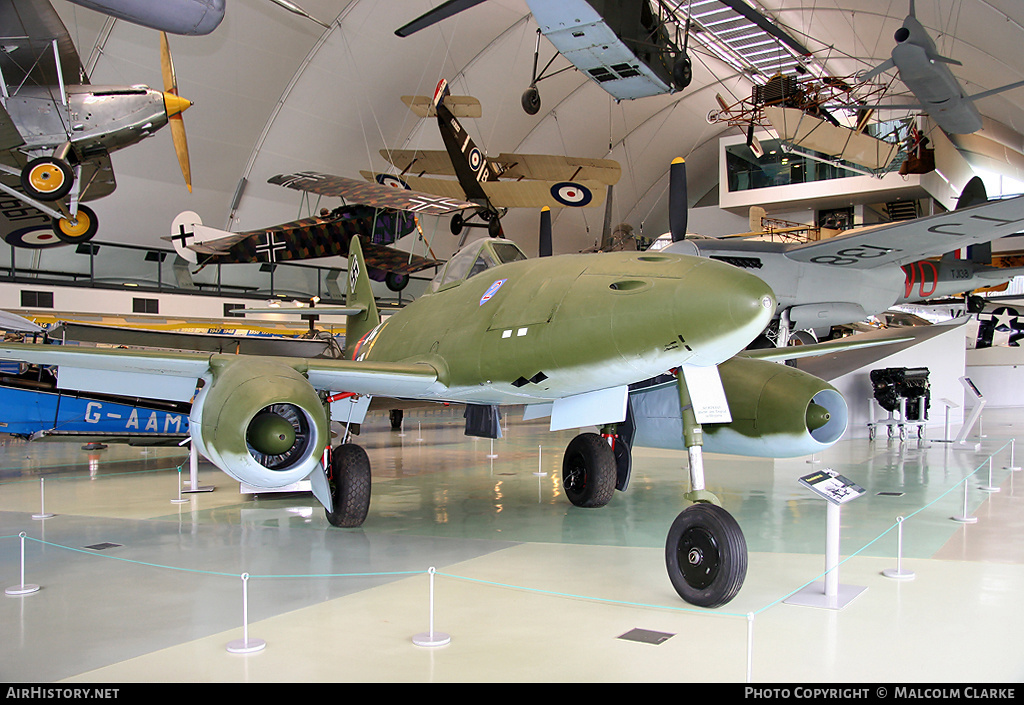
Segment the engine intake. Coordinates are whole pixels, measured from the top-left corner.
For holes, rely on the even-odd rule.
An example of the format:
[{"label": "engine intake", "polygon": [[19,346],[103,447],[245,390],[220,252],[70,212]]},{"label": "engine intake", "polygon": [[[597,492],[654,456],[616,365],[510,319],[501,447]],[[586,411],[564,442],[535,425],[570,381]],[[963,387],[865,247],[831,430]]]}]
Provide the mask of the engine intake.
[{"label": "engine intake", "polygon": [[319,466],[324,448],[329,438],[329,422],[322,401],[304,376],[291,366],[271,359],[257,359],[241,356],[224,356],[211,360],[211,370],[193,404],[190,422],[194,441],[199,452],[236,480],[258,489],[276,489],[304,479]]}]

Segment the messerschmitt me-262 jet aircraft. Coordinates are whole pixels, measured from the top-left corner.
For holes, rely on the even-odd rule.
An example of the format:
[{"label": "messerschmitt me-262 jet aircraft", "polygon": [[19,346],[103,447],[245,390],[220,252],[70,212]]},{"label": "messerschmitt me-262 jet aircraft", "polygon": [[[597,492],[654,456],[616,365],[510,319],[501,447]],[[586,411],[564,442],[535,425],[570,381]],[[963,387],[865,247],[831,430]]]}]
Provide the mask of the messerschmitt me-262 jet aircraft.
[{"label": "messerschmitt me-262 jet aircraft", "polygon": [[[702,424],[717,425],[724,432],[707,435],[710,451],[803,454],[809,438],[819,449],[837,441],[846,428],[846,404],[833,387],[805,373],[761,359],[735,357],[764,327],[774,313],[775,297],[760,279],[738,268],[708,259],[665,253],[625,252],[557,255],[530,261],[512,241],[486,238],[469,244],[448,261],[428,293],[383,321],[377,312],[358,238],[352,241],[347,292],[347,359],[329,360],[200,353],[168,353],[8,344],[0,345],[0,358],[57,366],[59,387],[117,394],[142,386],[160,398],[192,401],[189,426],[194,447],[233,478],[256,488],[277,489],[308,477],[333,526],[358,526],[367,518],[370,496],[370,461],[360,446],[346,442],[334,448],[327,468],[320,463],[329,435],[329,421],[361,423],[371,397],[467,404],[467,434],[488,435],[497,405],[526,405],[531,418],[550,416],[552,430],[599,426],[605,436],[583,432],[570,443],[563,458],[562,483],[570,502],[581,507],[601,507],[628,483],[629,463],[620,463],[609,441],[627,417],[629,385],[672,371],[681,397],[682,419],[694,503],[674,521],[666,545],[666,565],[674,587],[684,599],[702,606],[720,606],[736,595],[746,573],[747,552],[741,529],[704,486]],[[810,355],[812,346],[785,350],[786,356]],[[780,350],[756,353],[771,360]]]},{"label": "messerschmitt me-262 jet aircraft", "polygon": [[[490,236],[497,237],[501,234],[500,218],[509,207],[543,208],[576,207],[596,207],[604,202],[606,187],[616,184],[621,174],[621,166],[614,160],[567,157],[548,155],[500,154],[496,157],[487,157],[476,145],[457,117],[479,117],[480,102],[471,96],[451,96],[447,81],[443,78],[437,85],[433,97],[407,96],[402,99],[419,117],[436,117],[445,150],[381,150],[381,155],[401,171],[396,175],[360,172],[365,179],[456,199],[466,199],[477,204],[476,214],[484,223],[471,223],[458,212],[452,219],[451,232],[458,235],[465,226],[486,227]],[[456,176],[456,180],[426,177],[422,174]]]},{"label": "messerschmitt me-262 jet aircraft", "polygon": [[56,237],[69,244],[91,240],[98,228],[96,213],[82,202],[106,196],[116,188],[109,153],[140,141],[170,123],[172,135],[186,185],[191,189],[188,149],[180,113],[192,104],[179,96],[166,36],[161,34],[161,59],[165,90],[160,91],[141,86],[91,86],[70,36],[51,4],[42,0],[0,0],[0,30],[4,35],[0,63],[0,189],[9,196],[0,210],[0,228],[9,243],[31,247]]},{"label": "messerschmitt me-262 jet aircraft", "polygon": [[438,260],[417,255],[387,246],[414,232],[422,239],[416,215],[445,215],[477,207],[473,203],[420,193],[408,189],[313,172],[271,176],[268,182],[310,193],[343,199],[343,205],[317,215],[261,229],[231,233],[203,225],[200,217],[192,211],[181,212],[173,221],[170,235],[163,238],[172,242],[177,253],[188,262],[201,265],[252,262],[275,262],[331,256],[347,256],[351,239],[357,235],[362,236],[364,260],[373,279],[385,282],[390,290],[401,291],[408,283],[410,275],[443,264]]},{"label": "messerschmitt me-262 jet aircraft", "polygon": [[[919,219],[854,229],[834,237],[804,242],[770,242],[748,238],[686,236],[685,163],[677,159],[670,169],[670,227],[672,243],[662,250],[724,261],[749,270],[768,283],[777,297],[779,321],[776,345],[787,345],[791,331],[816,330],[859,321],[883,312],[897,303],[919,301],[993,285],[994,269],[949,258],[940,265],[928,260],[973,245],[989,242],[1024,230],[1024,197],[987,201],[980,179],[966,185],[955,210]],[[1007,270],[997,276],[1011,278],[1015,272]]]}]

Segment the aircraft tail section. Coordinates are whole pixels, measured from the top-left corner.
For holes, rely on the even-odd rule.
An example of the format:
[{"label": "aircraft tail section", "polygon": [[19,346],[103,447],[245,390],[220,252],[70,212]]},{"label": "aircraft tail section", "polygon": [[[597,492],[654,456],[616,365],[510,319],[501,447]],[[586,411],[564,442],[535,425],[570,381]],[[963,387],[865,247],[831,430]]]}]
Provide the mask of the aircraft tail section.
[{"label": "aircraft tail section", "polygon": [[380,324],[381,320],[375,301],[367,268],[358,236],[350,240],[348,258],[349,272],[345,306],[363,309],[358,313],[347,315],[346,336],[346,349],[349,356],[354,358],[364,337]]},{"label": "aircraft tail section", "polygon": [[166,236],[162,239],[171,241],[178,255],[192,264],[198,263],[198,254],[215,255],[224,254],[226,250],[239,240],[239,234],[221,230],[203,225],[201,218],[198,214],[192,211],[185,211],[178,214],[172,222],[170,237]]},{"label": "aircraft tail section", "polygon": [[447,107],[444,100],[451,94],[446,79],[441,79],[437,85],[432,101],[441,135],[458,180],[468,199],[487,201],[487,196],[479,182],[493,180],[497,177],[483,151],[478,148],[452,112]]}]

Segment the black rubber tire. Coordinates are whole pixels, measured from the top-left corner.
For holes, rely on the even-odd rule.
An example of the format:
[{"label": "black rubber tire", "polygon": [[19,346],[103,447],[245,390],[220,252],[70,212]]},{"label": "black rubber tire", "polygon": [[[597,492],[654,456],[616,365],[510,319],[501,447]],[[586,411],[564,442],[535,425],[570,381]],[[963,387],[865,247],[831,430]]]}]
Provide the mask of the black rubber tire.
[{"label": "black rubber tire", "polygon": [[562,471],[563,490],[571,503],[576,506],[589,508],[600,507],[608,503],[614,495],[617,476],[617,463],[613,452],[606,439],[595,433],[585,433],[577,436],[569,443],[563,456]]},{"label": "black rubber tire", "polygon": [[387,272],[384,279],[386,287],[391,291],[398,292],[403,290],[408,285],[410,278],[408,274],[391,272]]},{"label": "black rubber tire", "polygon": [[22,171],[20,179],[22,187],[26,194],[33,198],[43,201],[55,201],[64,198],[71,190],[74,180],[74,173],[68,163],[61,159],[49,157],[39,157],[28,162]]},{"label": "black rubber tire", "polygon": [[525,112],[529,115],[535,115],[539,112],[541,105],[541,101],[538,89],[534,86],[529,86],[523,93],[521,97],[521,104]]},{"label": "black rubber tire", "polygon": [[733,599],[741,587],[746,575],[748,555],[745,539],[737,522],[725,509],[709,503],[697,503],[683,511],[676,517],[668,534],[665,551],[666,565],[673,587],[684,601],[701,607],[712,608],[721,606]]},{"label": "black rubber tire", "polygon": [[331,475],[330,480],[334,511],[326,513],[328,521],[334,526],[348,528],[357,527],[363,524],[368,514],[371,491],[371,473],[369,460],[364,448],[354,444],[342,444],[331,450]]}]

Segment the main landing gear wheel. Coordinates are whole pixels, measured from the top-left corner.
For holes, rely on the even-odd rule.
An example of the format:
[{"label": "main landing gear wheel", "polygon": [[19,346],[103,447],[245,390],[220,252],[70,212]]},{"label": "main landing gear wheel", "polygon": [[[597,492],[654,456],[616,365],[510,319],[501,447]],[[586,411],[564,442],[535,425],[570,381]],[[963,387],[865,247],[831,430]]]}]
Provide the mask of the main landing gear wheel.
[{"label": "main landing gear wheel", "polygon": [[408,285],[410,278],[408,274],[392,272],[387,272],[384,280],[387,287],[390,291],[398,292],[403,290]]},{"label": "main landing gear wheel", "polygon": [[334,526],[349,528],[362,525],[368,514],[371,490],[371,477],[370,464],[367,454],[360,446],[353,444],[342,444],[333,449],[331,453],[331,474],[330,481],[334,512],[326,512],[327,519]]},{"label": "main landing gear wheel", "polygon": [[617,466],[614,454],[606,439],[594,432],[577,435],[569,444],[563,457],[562,478],[563,488],[569,501],[576,506],[592,508],[603,506],[609,502],[614,494],[617,475]]},{"label": "main landing gear wheel", "polygon": [[63,242],[69,244],[76,244],[90,241],[98,230],[98,220],[94,210],[85,206],[79,205],[74,223],[66,218],[51,218],[53,233]]},{"label": "main landing gear wheel", "polygon": [[541,106],[541,100],[538,89],[534,86],[529,86],[524,92],[521,97],[521,104],[525,112],[530,115],[537,115]]},{"label": "main landing gear wheel", "polygon": [[697,606],[711,608],[720,606],[730,601],[738,592],[745,578],[748,554],[745,539],[737,522],[727,511],[713,504],[702,502],[689,507],[677,516],[669,532],[665,548],[666,564],[670,579],[677,593],[686,601]]},{"label": "main landing gear wheel", "polygon": [[68,163],[61,159],[49,157],[42,157],[31,160],[22,170],[20,179],[22,187],[27,195],[38,200],[47,201],[53,201],[61,199],[69,193],[72,187],[74,179],[74,174]]}]

